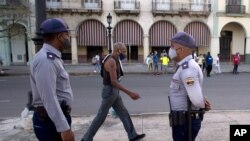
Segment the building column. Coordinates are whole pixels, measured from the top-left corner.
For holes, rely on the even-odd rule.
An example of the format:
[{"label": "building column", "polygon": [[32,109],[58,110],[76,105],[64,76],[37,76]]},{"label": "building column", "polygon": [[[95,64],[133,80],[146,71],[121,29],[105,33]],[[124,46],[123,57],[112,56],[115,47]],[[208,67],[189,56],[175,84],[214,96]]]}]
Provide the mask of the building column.
[{"label": "building column", "polygon": [[144,37],[143,40],[143,49],[144,55],[143,59],[144,61],[149,53],[149,36],[150,35],[146,34],[142,37]]},{"label": "building column", "polygon": [[71,34],[71,48],[72,60],[72,64],[78,64],[78,56],[77,43],[75,31],[72,31]]},{"label": "building column", "polygon": [[219,37],[218,36],[214,36],[212,37],[211,38],[211,43],[210,52],[212,57],[214,58],[213,61],[215,63],[217,56],[218,53],[219,55],[220,49]]},{"label": "building column", "polygon": [[248,63],[249,65],[250,61],[250,37],[246,37],[246,41],[245,54],[245,63]]}]

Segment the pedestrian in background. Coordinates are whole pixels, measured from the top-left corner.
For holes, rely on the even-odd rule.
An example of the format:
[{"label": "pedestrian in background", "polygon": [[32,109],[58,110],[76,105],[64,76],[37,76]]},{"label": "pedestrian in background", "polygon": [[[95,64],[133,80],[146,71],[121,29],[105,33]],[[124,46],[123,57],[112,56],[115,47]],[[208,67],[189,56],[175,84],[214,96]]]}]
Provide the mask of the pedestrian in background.
[{"label": "pedestrian in background", "polygon": [[159,75],[158,68],[158,64],[159,60],[157,51],[154,51],[153,59],[154,69],[154,75]]},{"label": "pedestrian in background", "polygon": [[208,77],[212,76],[210,74],[212,70],[213,60],[212,55],[211,57],[210,52],[208,52],[206,56],[205,61],[206,67],[207,77]]},{"label": "pedestrian in background", "polygon": [[202,70],[204,58],[202,54],[200,54],[197,58],[197,62],[199,65]]},{"label": "pedestrian in background", "polygon": [[126,56],[127,52],[126,47],[124,43],[118,43],[114,44],[114,49],[112,55],[108,56],[103,60],[104,68],[102,71],[103,81],[102,97],[102,101],[101,105],[97,114],[81,141],[93,141],[93,138],[105,120],[109,111],[109,110],[112,106],[113,108],[122,122],[127,133],[129,140],[130,141],[136,141],[141,139],[145,137],[145,134],[137,134],[137,133],[134,127],[133,123],[127,110],[123,103],[122,99],[119,93],[120,90],[127,94],[130,98],[134,100],[138,100],[140,97],[140,95],[136,93],[129,90],[123,86],[122,86],[120,82],[123,75],[121,60],[123,60]]},{"label": "pedestrian in background", "polygon": [[160,59],[162,63],[162,67],[163,67],[162,71],[164,74],[167,70],[167,67],[169,63],[169,59],[166,54],[165,55],[160,58]]},{"label": "pedestrian in background", "polygon": [[0,72],[1,74],[4,73],[3,68],[2,70],[3,64],[3,59],[1,55],[0,58]]},{"label": "pedestrian in background", "polygon": [[34,131],[36,136],[39,141],[75,141],[73,133],[71,129],[71,118],[70,114],[73,101],[73,95],[72,90],[70,85],[69,76],[64,67],[63,60],[61,59],[62,55],[62,49],[71,47],[70,38],[68,27],[62,19],[58,18],[46,19],[41,25],[40,30],[43,37],[44,42],[43,46],[40,50],[34,57],[33,61],[30,67],[30,77],[33,99],[34,112],[33,117],[33,125]]},{"label": "pedestrian in background", "polygon": [[210,109],[210,103],[204,98],[202,90],[203,74],[199,66],[192,57],[192,53],[195,47],[194,39],[190,35],[185,32],[178,32],[171,40],[171,46],[169,50],[169,57],[177,62],[178,66],[176,71],[172,78],[170,86],[170,95],[169,97],[171,110],[169,118],[172,129],[172,136],[174,141],[188,141],[189,134],[188,133],[189,126],[188,121],[188,101],[192,102],[191,103],[191,109],[197,111],[197,114],[194,111],[191,115],[191,129],[192,141],[194,141],[197,136],[199,131],[201,127],[201,123],[203,119],[203,114],[198,113],[201,110],[205,108]]},{"label": "pedestrian in background", "polygon": [[150,72],[154,71],[153,70],[153,61],[152,56],[153,55],[149,54],[146,59],[145,63],[147,64],[148,70]]},{"label": "pedestrian in background", "polygon": [[238,66],[240,62],[240,56],[238,52],[233,56],[234,69],[233,67],[233,74],[238,74]]},{"label": "pedestrian in background", "polygon": [[203,54],[202,67],[202,72],[205,72],[206,68],[206,64],[205,57],[206,59],[206,54]]},{"label": "pedestrian in background", "polygon": [[217,54],[216,62],[215,66],[216,70],[216,73],[219,74],[221,73],[220,62],[220,54]]},{"label": "pedestrian in background", "polygon": [[95,56],[92,58],[92,62],[94,67],[94,71],[96,74],[97,70],[99,73],[100,69],[100,57],[98,51]]}]

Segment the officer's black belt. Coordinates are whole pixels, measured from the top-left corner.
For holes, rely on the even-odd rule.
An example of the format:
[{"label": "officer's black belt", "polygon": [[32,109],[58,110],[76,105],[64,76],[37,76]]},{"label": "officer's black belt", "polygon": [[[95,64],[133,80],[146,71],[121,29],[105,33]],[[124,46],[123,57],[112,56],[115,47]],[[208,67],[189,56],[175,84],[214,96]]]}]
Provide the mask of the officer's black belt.
[{"label": "officer's black belt", "polygon": [[[187,115],[188,113],[188,111],[171,111],[172,114],[176,114],[181,116],[182,115]],[[204,114],[199,112],[199,111],[197,112],[193,112],[191,113],[191,117],[200,117],[198,116],[202,115]]]},{"label": "officer's black belt", "polygon": [[[38,113],[39,115],[48,116],[46,109],[42,106],[38,106],[40,107],[35,107],[34,110],[34,112]],[[71,108],[69,107],[65,107],[63,108],[61,107],[64,114],[65,115],[70,115],[71,111]]]}]

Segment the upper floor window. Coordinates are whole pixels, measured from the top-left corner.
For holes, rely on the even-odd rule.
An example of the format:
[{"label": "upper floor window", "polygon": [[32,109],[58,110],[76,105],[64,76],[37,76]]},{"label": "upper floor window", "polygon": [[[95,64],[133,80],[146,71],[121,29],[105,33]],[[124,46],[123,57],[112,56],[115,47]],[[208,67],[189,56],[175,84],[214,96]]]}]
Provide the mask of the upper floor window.
[{"label": "upper floor window", "polygon": [[241,5],[241,0],[228,0],[226,1],[227,5]]}]

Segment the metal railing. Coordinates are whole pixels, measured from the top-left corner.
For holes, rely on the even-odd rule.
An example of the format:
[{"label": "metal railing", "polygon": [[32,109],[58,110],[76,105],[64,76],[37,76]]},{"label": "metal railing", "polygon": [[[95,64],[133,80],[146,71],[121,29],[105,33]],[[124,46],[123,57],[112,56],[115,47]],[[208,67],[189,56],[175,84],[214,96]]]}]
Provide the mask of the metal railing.
[{"label": "metal railing", "polygon": [[115,0],[114,3],[114,9],[117,10],[140,10],[140,1],[134,0],[127,1],[125,0]]},{"label": "metal railing", "polygon": [[211,4],[209,3],[188,3],[172,2],[159,2],[155,1],[157,2],[152,2],[152,9],[153,13],[155,11],[163,11],[180,12],[184,11],[191,12],[211,12]]},{"label": "metal railing", "polygon": [[82,0],[82,4],[85,10],[86,9],[102,9],[102,1],[100,0],[96,0],[93,2],[87,2],[84,0]]},{"label": "metal railing", "polygon": [[100,0],[96,0],[92,2],[87,2],[84,0],[70,0],[72,1],[66,0],[62,0],[64,1],[56,2],[50,1],[46,1],[46,7],[52,9],[102,9],[102,1]]},{"label": "metal railing", "polygon": [[226,13],[233,14],[245,14],[246,12],[246,6],[244,5],[226,5]]}]

